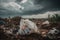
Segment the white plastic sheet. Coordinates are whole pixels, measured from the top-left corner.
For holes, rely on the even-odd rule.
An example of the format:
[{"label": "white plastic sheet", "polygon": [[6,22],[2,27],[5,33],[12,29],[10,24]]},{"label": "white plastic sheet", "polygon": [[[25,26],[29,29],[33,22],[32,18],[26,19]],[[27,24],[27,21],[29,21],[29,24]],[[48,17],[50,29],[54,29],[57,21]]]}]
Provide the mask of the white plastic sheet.
[{"label": "white plastic sheet", "polygon": [[[23,20],[25,19],[21,19],[20,25],[20,29],[19,29],[18,33],[24,35],[25,34],[29,34],[30,31],[33,30],[36,32],[38,31],[38,29],[35,23],[27,19]],[[22,27],[23,25],[27,25],[27,29],[26,27],[23,31],[22,28]]]}]

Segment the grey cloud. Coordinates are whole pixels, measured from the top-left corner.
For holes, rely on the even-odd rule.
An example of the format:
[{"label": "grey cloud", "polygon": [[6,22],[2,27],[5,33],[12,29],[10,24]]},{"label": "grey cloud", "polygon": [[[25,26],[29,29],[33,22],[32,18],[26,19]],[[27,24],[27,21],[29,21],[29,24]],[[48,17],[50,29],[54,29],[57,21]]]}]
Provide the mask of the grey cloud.
[{"label": "grey cloud", "polygon": [[0,0],[1,4],[3,2],[13,2],[17,0]]},{"label": "grey cloud", "polygon": [[23,0],[17,0],[14,2],[21,2]]},{"label": "grey cloud", "polygon": [[40,4],[38,5],[44,5],[46,7],[55,8],[59,8],[60,10],[60,0],[35,0],[34,4],[35,2],[36,5]]},{"label": "grey cloud", "polygon": [[[31,15],[38,14],[42,14],[48,11],[59,11],[60,9],[60,0],[29,0],[25,3],[21,4],[18,4],[22,1],[20,0],[0,0],[0,6],[1,7],[0,10],[0,14],[2,15],[6,14],[7,15],[20,15],[18,16],[22,15],[20,16],[25,15]],[[2,5],[4,4],[1,4],[2,3],[10,3],[8,2],[12,2],[16,3],[21,6],[25,8],[23,10],[19,9],[20,10],[15,10],[16,8],[13,10],[11,10],[11,9],[10,5],[7,9],[7,7],[5,8],[1,6]],[[11,8],[13,9],[13,7]],[[21,11],[23,12],[20,12]]]}]

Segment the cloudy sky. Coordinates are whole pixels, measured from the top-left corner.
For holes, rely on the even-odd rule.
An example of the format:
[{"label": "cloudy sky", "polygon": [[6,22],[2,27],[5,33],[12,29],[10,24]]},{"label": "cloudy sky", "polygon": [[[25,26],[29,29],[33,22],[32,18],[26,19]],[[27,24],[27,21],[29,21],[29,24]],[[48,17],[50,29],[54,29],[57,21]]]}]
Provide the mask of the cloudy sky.
[{"label": "cloudy sky", "polygon": [[0,0],[0,17],[7,17],[12,16],[10,17],[17,16],[21,16],[26,18],[26,17],[30,18],[28,17],[33,18],[31,17],[36,18],[45,18],[49,15],[48,14],[52,15],[55,14],[59,14],[60,12],[60,0]]}]

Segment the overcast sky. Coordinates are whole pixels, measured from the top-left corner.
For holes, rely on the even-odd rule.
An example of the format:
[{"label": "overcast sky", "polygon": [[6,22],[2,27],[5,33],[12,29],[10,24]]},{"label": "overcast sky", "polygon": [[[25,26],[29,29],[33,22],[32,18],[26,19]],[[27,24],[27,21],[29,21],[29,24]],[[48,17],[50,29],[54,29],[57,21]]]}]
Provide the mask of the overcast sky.
[{"label": "overcast sky", "polygon": [[[60,0],[0,0],[0,17],[7,17],[12,16],[10,17],[17,16],[29,17],[32,16],[33,17],[38,16],[35,18],[42,17],[44,15],[47,15],[48,12],[50,14],[51,12],[51,15],[55,13],[58,13],[59,15],[60,9]],[[44,16],[45,17],[47,16]],[[41,15],[42,15],[42,16],[41,16]]]}]

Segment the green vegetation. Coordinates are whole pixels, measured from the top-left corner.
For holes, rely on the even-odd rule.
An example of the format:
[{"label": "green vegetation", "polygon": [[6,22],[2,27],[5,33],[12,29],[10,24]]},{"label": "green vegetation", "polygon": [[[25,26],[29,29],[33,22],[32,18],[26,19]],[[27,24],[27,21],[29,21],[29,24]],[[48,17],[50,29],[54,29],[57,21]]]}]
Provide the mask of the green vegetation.
[{"label": "green vegetation", "polygon": [[55,22],[60,22],[60,15],[56,14],[52,16],[50,20],[50,21]]}]

